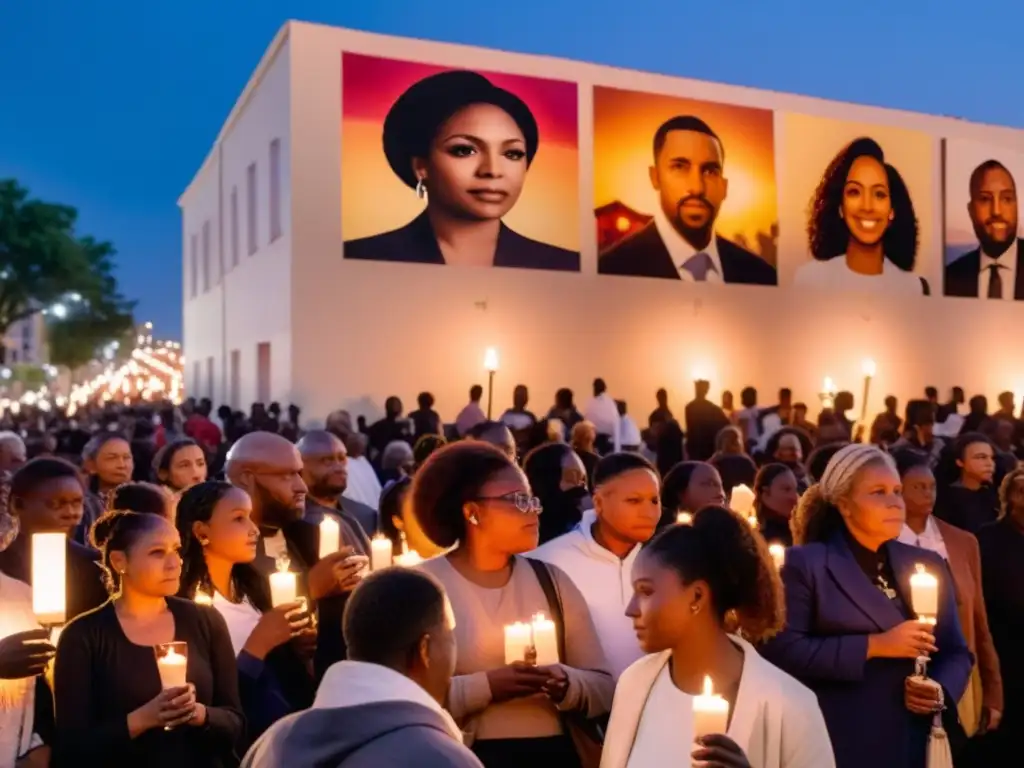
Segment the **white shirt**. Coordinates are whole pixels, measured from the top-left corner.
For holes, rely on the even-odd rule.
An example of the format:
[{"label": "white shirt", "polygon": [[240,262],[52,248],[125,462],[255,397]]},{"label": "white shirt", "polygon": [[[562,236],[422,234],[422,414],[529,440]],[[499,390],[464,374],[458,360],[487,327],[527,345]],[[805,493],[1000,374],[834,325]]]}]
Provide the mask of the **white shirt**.
[{"label": "white shirt", "polygon": [[588,402],[583,413],[586,420],[594,424],[598,434],[608,436],[617,442],[620,418],[616,402],[606,391]]},{"label": "white shirt", "polygon": [[348,460],[348,480],[347,487],[343,494],[344,497],[367,505],[376,510],[379,508],[379,501],[382,490],[380,482],[372,465],[365,456],[357,457],[350,456]]},{"label": "white shirt", "polygon": [[639,544],[622,560],[595,541],[591,530],[597,514],[590,509],[584,513],[581,522],[571,531],[553,539],[528,555],[557,567],[566,573],[582,594],[587,605],[599,637],[604,655],[615,678],[643,655],[630,620],[624,612],[633,594],[631,573],[633,565],[640,550]]},{"label": "white shirt", "polygon": [[724,279],[721,261],[717,246],[717,235],[713,234],[707,247],[700,251],[696,249],[682,237],[667,219],[659,204],[655,208],[654,219],[657,231],[683,281],[696,282],[694,275],[682,266],[692,257],[701,252],[706,254],[711,259],[711,266],[704,282],[722,284]]},{"label": "white shirt", "polygon": [[635,739],[626,768],[655,768],[672,764],[683,765],[689,763],[688,757],[694,749],[693,728],[693,697],[677,688],[670,677],[670,665],[666,664],[662,668],[651,688],[636,734]]},{"label": "white shirt", "polygon": [[936,552],[948,561],[949,557],[943,537],[933,517],[929,516],[926,523],[925,530],[922,534],[917,534],[905,523],[898,540],[902,543]]},{"label": "white shirt", "polygon": [[1002,281],[1002,300],[1015,300],[1016,269],[1020,245],[1018,240],[1011,247],[998,258],[994,258],[981,251],[981,266],[978,278],[978,297],[988,299],[991,276],[990,266],[999,265],[998,272]]},{"label": "white shirt", "polygon": [[867,292],[876,291],[897,294],[923,296],[924,292],[920,277],[917,273],[903,271],[891,263],[888,259],[884,260],[882,273],[877,275],[863,275],[852,271],[847,267],[845,254],[825,261],[812,260],[800,266],[794,275],[793,284],[804,287]]},{"label": "white shirt", "polygon": [[630,415],[626,414],[620,418],[618,445],[620,450],[624,447],[639,447],[642,443],[642,435],[640,430],[634,419]]},{"label": "white shirt", "polygon": [[220,593],[215,591],[213,597],[213,606],[224,619],[228,629],[236,658],[242,650],[249,637],[261,618],[261,614],[247,599],[239,603],[234,603],[223,597]]}]

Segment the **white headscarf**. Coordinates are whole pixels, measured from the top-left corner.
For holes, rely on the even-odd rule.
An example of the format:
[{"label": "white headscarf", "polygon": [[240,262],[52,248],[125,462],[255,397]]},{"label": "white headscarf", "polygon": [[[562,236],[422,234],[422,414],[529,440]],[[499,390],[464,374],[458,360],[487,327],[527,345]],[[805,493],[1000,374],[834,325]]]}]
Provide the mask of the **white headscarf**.
[{"label": "white headscarf", "polygon": [[835,504],[851,484],[856,473],[866,465],[880,461],[884,462],[891,466],[895,466],[891,456],[875,446],[862,444],[851,444],[838,451],[829,462],[819,484],[822,497],[831,504]]}]

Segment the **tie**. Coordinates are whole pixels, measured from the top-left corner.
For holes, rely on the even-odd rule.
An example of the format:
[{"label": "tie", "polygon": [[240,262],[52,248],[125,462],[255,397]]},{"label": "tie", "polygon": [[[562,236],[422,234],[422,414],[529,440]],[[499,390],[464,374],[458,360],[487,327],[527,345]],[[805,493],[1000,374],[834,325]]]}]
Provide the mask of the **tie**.
[{"label": "tie", "polygon": [[1003,299],[1003,285],[1001,276],[999,270],[1003,268],[1000,264],[993,264],[988,267],[990,274],[990,279],[988,293],[988,299]]},{"label": "tie", "polygon": [[696,282],[705,282],[709,272],[714,270],[714,266],[709,255],[703,252],[699,252],[687,260],[681,267],[691,274]]}]

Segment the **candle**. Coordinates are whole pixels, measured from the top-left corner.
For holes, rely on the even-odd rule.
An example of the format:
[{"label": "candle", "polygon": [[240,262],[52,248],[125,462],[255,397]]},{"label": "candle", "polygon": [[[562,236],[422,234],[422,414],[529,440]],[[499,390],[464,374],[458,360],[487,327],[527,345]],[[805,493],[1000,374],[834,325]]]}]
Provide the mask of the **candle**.
[{"label": "candle", "polygon": [[187,686],[187,647],[184,641],[157,645],[157,665],[163,690]]},{"label": "candle", "polygon": [[735,511],[747,517],[751,516],[755,502],[755,494],[746,484],[740,484],[733,488],[730,498],[730,507]]},{"label": "candle", "polygon": [[935,624],[937,620],[938,606],[938,581],[936,577],[927,571],[923,565],[915,564],[916,572],[910,576],[911,601],[912,606],[920,621],[924,623]]},{"label": "candle", "polygon": [[391,540],[382,534],[376,534],[371,541],[371,570],[375,571],[383,569],[392,565],[393,546]]},{"label": "candle", "polygon": [[319,558],[322,559],[338,551],[340,547],[340,527],[337,521],[329,515],[325,515],[319,526]]},{"label": "candle", "polygon": [[677,524],[686,525],[692,525],[693,519],[693,515],[689,512],[678,512],[676,520]]},{"label": "candle", "polygon": [[213,606],[213,598],[211,594],[200,588],[197,588],[193,598],[195,603],[199,605],[209,606]]},{"label": "candle", "polygon": [[712,679],[705,675],[702,695],[693,697],[693,705],[694,741],[708,735],[721,734],[726,734],[728,723],[729,705],[727,701],[720,696],[713,693]]},{"label": "candle", "polygon": [[776,567],[779,569],[785,564],[785,548],[782,544],[776,543],[769,544],[769,552]]},{"label": "candle", "polygon": [[547,666],[559,663],[557,635],[554,621],[547,619],[543,613],[539,613],[533,617],[531,626],[533,639],[533,645],[536,652],[536,665],[541,666]]},{"label": "candle", "polygon": [[525,661],[532,646],[532,638],[531,625],[521,622],[517,622],[511,625],[504,625],[505,664]]},{"label": "candle", "polygon": [[62,625],[66,619],[66,559],[67,537],[62,533],[37,533],[32,535],[32,608],[39,622],[45,626]]},{"label": "candle", "polygon": [[288,571],[290,563],[288,556],[284,556],[277,559],[276,563],[277,571],[270,575],[271,598],[273,607],[295,602],[297,595],[296,573]]}]

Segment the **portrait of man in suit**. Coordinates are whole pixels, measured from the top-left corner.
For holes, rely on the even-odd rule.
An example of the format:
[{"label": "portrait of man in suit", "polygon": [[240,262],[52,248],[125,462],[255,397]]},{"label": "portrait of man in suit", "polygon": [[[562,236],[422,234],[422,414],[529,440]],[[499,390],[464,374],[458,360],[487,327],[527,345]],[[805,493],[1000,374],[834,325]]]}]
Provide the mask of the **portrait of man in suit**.
[{"label": "portrait of man in suit", "polygon": [[945,269],[944,289],[946,296],[984,298],[1002,300],[1024,300],[1024,241],[1018,235],[1018,207],[1015,178],[999,160],[989,159],[977,166],[970,177],[967,209],[979,246],[948,263]]},{"label": "portrait of man in suit", "polygon": [[673,116],[659,126],[653,137],[653,161],[649,168],[649,180],[658,197],[659,203],[651,220],[641,228],[605,249],[599,256],[598,269],[599,274],[643,276],[696,282],[777,285],[777,270],[760,256],[715,233],[715,224],[722,206],[727,203],[729,184],[726,169],[726,148],[712,128],[697,116]]}]

